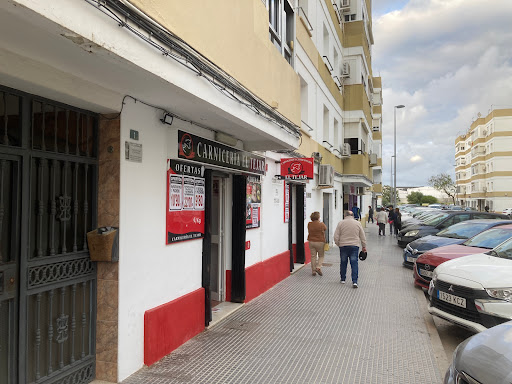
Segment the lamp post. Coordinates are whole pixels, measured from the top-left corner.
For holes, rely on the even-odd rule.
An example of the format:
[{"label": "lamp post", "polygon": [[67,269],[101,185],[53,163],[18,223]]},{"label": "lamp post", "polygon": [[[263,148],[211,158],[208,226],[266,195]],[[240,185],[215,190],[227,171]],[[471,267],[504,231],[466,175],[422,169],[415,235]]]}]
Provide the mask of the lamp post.
[{"label": "lamp post", "polygon": [[397,105],[395,106],[394,107],[394,173],[393,194],[393,207],[396,208],[396,165],[397,161],[396,154],[396,109],[403,108],[406,106],[402,105]]}]

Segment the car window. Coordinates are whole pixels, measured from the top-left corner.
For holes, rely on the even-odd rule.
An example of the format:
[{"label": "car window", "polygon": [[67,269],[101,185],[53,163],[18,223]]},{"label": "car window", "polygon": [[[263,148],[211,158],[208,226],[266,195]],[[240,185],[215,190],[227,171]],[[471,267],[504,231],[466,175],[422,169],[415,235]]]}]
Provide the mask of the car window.
[{"label": "car window", "polygon": [[435,226],[442,222],[445,218],[449,216],[449,214],[447,213],[440,213],[439,215],[435,216],[424,222],[425,225],[434,226]]},{"label": "car window", "polygon": [[469,221],[464,221],[464,222],[453,225],[439,232],[436,236],[451,238],[462,239],[467,239],[483,231],[489,227],[489,225],[484,223],[480,223],[476,224]]},{"label": "car window", "polygon": [[473,218],[476,219],[501,219],[504,217],[500,216],[493,214],[477,213],[473,213]]},{"label": "car window", "polygon": [[512,259],[512,239],[509,240],[494,249],[488,253],[490,255],[503,258]]},{"label": "car window", "polygon": [[503,228],[492,228],[477,235],[463,243],[463,245],[475,247],[486,248],[492,249],[508,239],[512,238],[512,230]]}]

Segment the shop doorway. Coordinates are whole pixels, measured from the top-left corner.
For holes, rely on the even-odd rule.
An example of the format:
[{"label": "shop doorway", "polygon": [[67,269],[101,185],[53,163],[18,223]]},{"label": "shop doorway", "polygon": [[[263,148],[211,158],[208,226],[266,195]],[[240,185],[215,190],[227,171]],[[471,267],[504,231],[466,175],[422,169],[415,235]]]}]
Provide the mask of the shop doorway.
[{"label": "shop doorway", "polygon": [[329,226],[330,220],[330,194],[324,193],[323,196],[323,221],[327,228],[325,232],[325,236],[326,242],[330,242],[330,224]]},{"label": "shop doorway", "polygon": [[210,284],[212,307],[225,300],[225,256],[226,244],[224,236],[225,232],[226,204],[226,181],[225,177],[213,175],[212,198],[211,225],[211,255],[210,278]]}]

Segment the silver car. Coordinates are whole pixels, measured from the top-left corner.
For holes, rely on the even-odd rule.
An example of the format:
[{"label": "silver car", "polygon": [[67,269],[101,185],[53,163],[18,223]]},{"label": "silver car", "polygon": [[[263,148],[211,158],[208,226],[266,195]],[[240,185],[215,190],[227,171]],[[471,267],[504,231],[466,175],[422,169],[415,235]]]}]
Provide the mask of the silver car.
[{"label": "silver car", "polygon": [[508,384],[512,383],[512,321],[490,328],[467,339],[458,346],[453,355],[453,361],[445,376],[444,384]]}]

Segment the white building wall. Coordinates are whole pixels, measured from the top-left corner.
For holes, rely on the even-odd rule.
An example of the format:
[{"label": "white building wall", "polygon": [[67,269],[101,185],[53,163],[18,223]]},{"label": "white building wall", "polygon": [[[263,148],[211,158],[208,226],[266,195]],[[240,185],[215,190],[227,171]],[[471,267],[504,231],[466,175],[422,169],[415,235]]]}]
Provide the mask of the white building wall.
[{"label": "white building wall", "polygon": [[121,158],[120,171],[120,228],[119,299],[118,362],[119,381],[143,366],[144,315],[145,311],[184,295],[201,287],[201,262],[202,240],[194,240],[166,246],[166,177],[170,127],[160,123],[161,113],[150,107],[127,100],[121,115],[121,149],[129,138],[130,129],[138,130],[143,150],[143,163],[130,162]]}]

